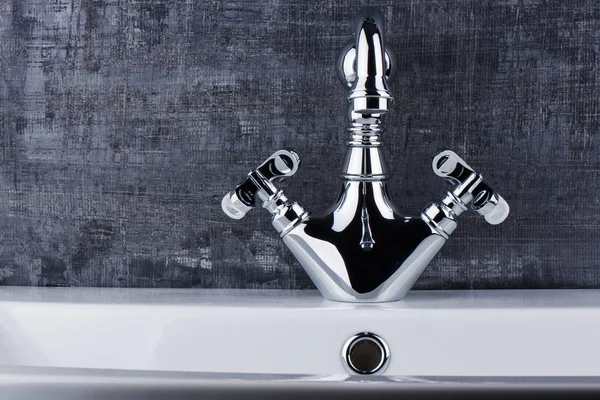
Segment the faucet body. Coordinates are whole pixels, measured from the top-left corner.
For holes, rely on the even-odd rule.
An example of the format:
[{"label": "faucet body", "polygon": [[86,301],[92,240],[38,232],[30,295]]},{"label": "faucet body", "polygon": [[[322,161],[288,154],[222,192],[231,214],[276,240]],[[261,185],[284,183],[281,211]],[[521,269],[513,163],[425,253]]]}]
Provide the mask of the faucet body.
[{"label": "faucet body", "polygon": [[435,233],[424,220],[418,217],[407,217],[398,213],[390,203],[385,182],[346,182],[335,206],[320,215],[314,215],[299,224],[283,237],[283,241],[299,261],[324,297],[328,299],[353,302],[369,301],[374,302],[390,301],[402,299],[446,240]]},{"label": "faucet body", "polygon": [[337,200],[331,207],[319,213],[310,213],[297,202],[293,202],[273,183],[296,173],[299,163],[299,157],[291,151],[279,150],[249,175],[247,179],[234,190],[225,196],[222,202],[223,210],[232,218],[241,218],[259,202],[273,215],[273,225],[324,297],[331,300],[354,302],[380,302],[400,300],[404,297],[456,227],[456,218],[470,206],[492,224],[500,223],[508,216],[508,204],[484,182],[483,178],[454,153],[448,150],[438,153],[433,160],[434,172],[455,186],[438,202],[431,203],[417,216],[404,216],[395,208],[389,194],[388,183],[389,175],[383,154],[380,137],[383,132],[382,121],[392,100],[388,85],[393,73],[393,55],[383,46],[383,19],[377,11],[371,8],[363,8],[357,20],[355,41],[345,46],[338,60],[338,76],[349,89],[350,119],[347,157],[341,174],[342,184]]}]

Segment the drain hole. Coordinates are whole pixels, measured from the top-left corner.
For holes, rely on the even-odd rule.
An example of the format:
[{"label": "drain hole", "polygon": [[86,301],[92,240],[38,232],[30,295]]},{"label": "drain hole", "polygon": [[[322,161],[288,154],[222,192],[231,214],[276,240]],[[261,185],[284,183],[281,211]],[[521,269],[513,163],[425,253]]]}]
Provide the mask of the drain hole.
[{"label": "drain hole", "polygon": [[345,352],[344,356],[346,363],[350,370],[359,374],[373,374],[381,370],[386,365],[389,358],[389,351],[387,347],[377,335],[366,332],[355,336],[348,341],[345,347]]},{"label": "drain hole", "polygon": [[382,363],[383,353],[382,348],[373,340],[365,338],[356,341],[349,351],[348,358],[353,368],[360,373],[369,373],[378,369]]}]

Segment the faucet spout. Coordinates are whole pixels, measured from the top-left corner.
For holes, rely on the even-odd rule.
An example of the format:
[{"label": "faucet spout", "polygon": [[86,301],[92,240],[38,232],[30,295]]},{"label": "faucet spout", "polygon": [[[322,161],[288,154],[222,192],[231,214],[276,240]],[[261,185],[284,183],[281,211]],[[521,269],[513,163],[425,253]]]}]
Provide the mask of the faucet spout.
[{"label": "faucet spout", "polygon": [[393,98],[389,91],[387,79],[387,67],[383,36],[383,19],[379,11],[371,7],[365,7],[359,13],[356,22],[356,38],[355,79],[348,98],[351,103],[351,110],[360,114],[380,114],[387,113],[389,109],[389,104]]}]

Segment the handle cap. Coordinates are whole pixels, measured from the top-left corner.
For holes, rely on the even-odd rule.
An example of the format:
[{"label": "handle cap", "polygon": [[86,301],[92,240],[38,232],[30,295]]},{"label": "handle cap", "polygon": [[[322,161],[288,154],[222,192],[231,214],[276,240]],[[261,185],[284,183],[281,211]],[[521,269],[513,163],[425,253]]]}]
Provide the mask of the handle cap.
[{"label": "handle cap", "polygon": [[508,203],[500,195],[496,195],[498,196],[498,203],[493,206],[490,211],[483,215],[485,219],[488,223],[493,225],[497,225],[503,222],[508,216],[510,212],[510,207]]},{"label": "handle cap", "polygon": [[241,201],[237,195],[235,191],[231,191],[223,197],[221,204],[222,209],[226,215],[233,219],[242,219],[246,214],[246,213],[252,209],[252,207],[248,206]]}]

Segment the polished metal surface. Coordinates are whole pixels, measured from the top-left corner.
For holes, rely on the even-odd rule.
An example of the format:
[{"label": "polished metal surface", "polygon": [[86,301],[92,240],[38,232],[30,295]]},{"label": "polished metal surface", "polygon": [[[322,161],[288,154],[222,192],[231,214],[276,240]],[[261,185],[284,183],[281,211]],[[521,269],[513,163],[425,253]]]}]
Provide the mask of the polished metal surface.
[{"label": "polished metal surface", "polygon": [[338,59],[337,71],[341,80],[349,89],[348,99],[350,106],[348,153],[341,174],[342,184],[336,203],[323,212],[310,213],[298,203],[290,200],[273,182],[292,176],[298,169],[299,157],[291,151],[279,150],[249,174],[247,179],[224,197],[222,204],[223,210],[232,218],[240,219],[259,202],[272,214],[274,227],[325,298],[338,301],[355,302],[384,302],[402,299],[457,226],[457,217],[469,208],[482,215],[489,224],[499,224],[508,216],[509,206],[501,196],[483,181],[483,177],[452,151],[444,150],[434,157],[432,167],[435,173],[453,186],[440,201],[431,203],[417,216],[403,216],[392,203],[387,185],[389,174],[383,153],[380,137],[384,132],[382,122],[392,100],[388,84],[394,72],[393,54],[385,49],[383,38],[383,18],[377,10],[367,7],[360,10],[356,23],[355,43],[344,46]]},{"label": "polished metal surface", "polygon": [[[342,49],[338,55],[336,67],[336,72],[341,83],[346,87],[351,88],[356,80],[355,64],[356,60],[356,39],[351,39]],[[394,81],[396,71],[395,61],[396,62],[395,54],[392,49],[386,48],[385,51],[385,75],[389,84]]]},{"label": "polished metal surface", "polygon": [[348,97],[353,111],[363,114],[379,114],[388,112],[392,97],[388,89],[388,83],[386,73],[387,68],[384,49],[383,28],[383,17],[376,9],[366,8],[360,12],[356,21],[356,53],[354,65],[355,73],[355,78]]},{"label": "polished metal surface", "polygon": [[361,332],[348,340],[343,347],[342,352],[342,356],[344,364],[350,373],[354,373],[362,375],[369,375],[383,373],[389,363],[391,355],[390,349],[387,343],[379,336],[371,332]]}]

